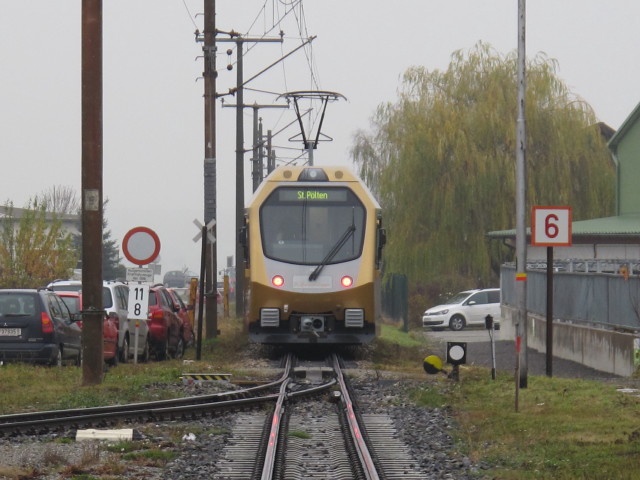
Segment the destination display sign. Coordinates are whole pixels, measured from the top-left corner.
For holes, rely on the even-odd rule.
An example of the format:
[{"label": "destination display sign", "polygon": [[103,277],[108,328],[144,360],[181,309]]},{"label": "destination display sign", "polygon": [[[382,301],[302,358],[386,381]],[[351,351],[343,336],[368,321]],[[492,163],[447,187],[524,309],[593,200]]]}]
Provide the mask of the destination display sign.
[{"label": "destination display sign", "polygon": [[278,197],[279,201],[288,202],[297,202],[302,201],[321,202],[325,201],[338,202],[343,202],[347,201],[347,190],[342,188],[341,189],[331,188],[306,188],[294,188],[280,189],[278,192]]}]

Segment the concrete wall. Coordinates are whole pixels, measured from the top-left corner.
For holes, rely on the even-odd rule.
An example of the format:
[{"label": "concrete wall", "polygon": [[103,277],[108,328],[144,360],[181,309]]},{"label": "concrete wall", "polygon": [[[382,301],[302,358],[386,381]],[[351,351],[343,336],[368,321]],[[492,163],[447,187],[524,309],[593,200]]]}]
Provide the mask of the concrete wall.
[{"label": "concrete wall", "polygon": [[[636,371],[635,359],[640,350],[640,339],[636,334],[624,333],[579,325],[554,321],[553,327],[553,356],[577,362],[592,368],[622,376],[632,376]],[[530,313],[528,317],[527,330],[527,346],[539,352],[546,352],[546,318]],[[510,306],[502,305],[501,339],[515,339],[516,335],[515,324],[516,309]]]}]

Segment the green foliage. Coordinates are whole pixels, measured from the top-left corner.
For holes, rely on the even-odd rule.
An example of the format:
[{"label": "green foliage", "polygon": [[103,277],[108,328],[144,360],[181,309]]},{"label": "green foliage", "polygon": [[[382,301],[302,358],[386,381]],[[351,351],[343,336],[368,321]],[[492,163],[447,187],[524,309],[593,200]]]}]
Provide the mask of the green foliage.
[{"label": "green foliage", "polygon": [[[372,131],[357,133],[352,153],[362,176],[379,199],[385,213],[388,242],[385,248],[385,271],[407,273],[411,285],[422,284],[430,296],[471,287],[495,286],[499,267],[512,253],[497,242],[486,241],[485,234],[490,231],[515,228],[515,173],[517,105],[516,54],[501,56],[482,42],[466,54],[460,50],[453,54],[447,71],[430,71],[420,67],[412,67],[405,73],[397,102],[379,106],[372,120]],[[573,96],[566,85],[556,76],[556,62],[540,55],[528,61],[526,108],[527,142],[527,213],[532,205],[572,205],[574,220],[612,215],[614,201],[614,169],[606,144],[595,125],[595,116],[588,105]]]},{"label": "green foliage", "polygon": [[528,388],[519,390],[519,407],[516,413],[514,404],[515,394],[513,375],[502,374],[493,382],[485,369],[462,367],[459,384],[450,390],[449,403],[454,409],[460,427],[458,435],[468,456],[474,460],[480,460],[494,466],[487,473],[491,478],[512,479],[588,479],[604,478],[629,479],[636,477],[640,462],[637,454],[640,441],[637,425],[638,399],[628,394],[617,392],[615,385],[591,381],[530,376]]},{"label": "green foliage", "polygon": [[69,277],[76,262],[75,252],[71,247],[71,236],[64,231],[62,222],[57,214],[47,212],[47,203],[36,200],[30,200],[19,220],[14,219],[13,205],[10,201],[5,204],[6,215],[3,219],[0,234],[0,283],[3,287],[22,288],[35,288],[45,285],[53,279]]}]

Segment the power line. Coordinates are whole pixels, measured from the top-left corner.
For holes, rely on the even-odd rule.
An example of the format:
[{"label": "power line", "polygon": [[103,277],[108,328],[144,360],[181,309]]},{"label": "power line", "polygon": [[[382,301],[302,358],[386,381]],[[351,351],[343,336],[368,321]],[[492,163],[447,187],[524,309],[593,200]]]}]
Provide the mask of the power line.
[{"label": "power line", "polygon": [[186,10],[191,21],[196,29],[196,30],[198,29],[198,25],[196,24],[190,11],[187,5],[185,0],[182,0],[182,2]]}]

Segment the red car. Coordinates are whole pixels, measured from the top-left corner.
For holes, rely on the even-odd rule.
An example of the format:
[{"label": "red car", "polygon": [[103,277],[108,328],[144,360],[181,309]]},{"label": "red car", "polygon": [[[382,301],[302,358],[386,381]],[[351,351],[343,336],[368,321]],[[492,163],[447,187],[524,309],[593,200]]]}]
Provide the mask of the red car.
[{"label": "red car", "polygon": [[192,346],[194,342],[193,324],[192,323],[188,313],[188,309],[181,297],[174,289],[168,288],[167,290],[172,300],[174,309],[176,313],[181,319],[183,327],[183,339],[185,346]]},{"label": "red car", "polygon": [[171,356],[174,358],[182,358],[185,348],[184,329],[185,327],[174,306],[173,299],[167,288],[161,285],[155,285],[149,288],[149,339],[157,360],[163,360]]},{"label": "red car", "polygon": [[[104,317],[103,324],[103,357],[105,362],[110,365],[114,366],[118,364],[119,355],[118,346],[119,322],[118,318],[116,314],[109,314]],[[78,316],[82,310],[82,294],[78,291],[56,291],[56,295],[60,296],[72,315]],[[82,328],[82,319],[76,322],[79,327]]]}]

